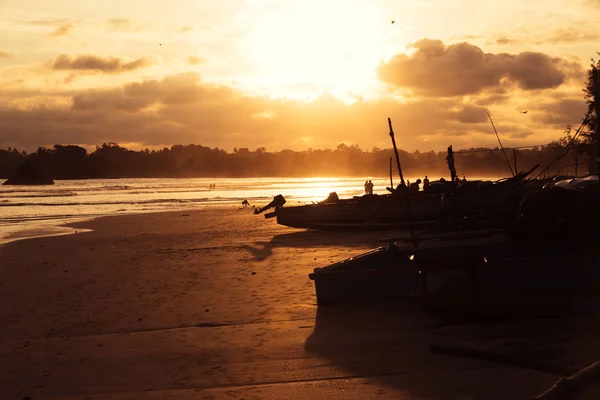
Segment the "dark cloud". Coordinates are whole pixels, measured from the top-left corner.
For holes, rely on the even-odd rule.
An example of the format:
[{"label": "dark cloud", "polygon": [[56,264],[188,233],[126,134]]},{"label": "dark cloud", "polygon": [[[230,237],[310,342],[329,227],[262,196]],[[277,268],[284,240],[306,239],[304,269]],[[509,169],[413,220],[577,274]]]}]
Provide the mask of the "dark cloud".
[{"label": "dark cloud", "polygon": [[95,55],[82,55],[74,57],[63,54],[59,54],[49,65],[51,69],[62,71],[71,71],[113,74],[127,72],[150,66],[154,63],[151,59],[144,57],[128,62],[122,60],[114,57],[107,57],[103,58]]},{"label": "dark cloud", "polygon": [[[146,80],[108,89],[74,90],[52,93],[36,92],[33,88],[1,93],[11,100],[27,104],[29,99],[38,96],[56,96],[64,101],[71,98],[70,106],[53,108],[49,106],[30,109],[3,107],[0,111],[0,141],[3,145],[29,149],[61,143],[73,143],[90,146],[110,141],[120,143],[136,143],[140,146],[168,146],[174,144],[194,143],[224,148],[265,146],[272,150],[287,148],[333,148],[342,142],[359,144],[363,148],[390,146],[386,119],[391,116],[399,146],[404,149],[441,149],[450,144],[471,144],[473,134],[487,143],[493,139],[493,132],[485,119],[486,108],[472,104],[458,103],[450,98],[435,98],[409,99],[399,102],[390,98],[377,101],[360,101],[348,106],[327,93],[312,102],[248,96],[230,87],[203,82],[199,74],[183,73],[154,80]],[[519,138],[526,137],[527,129],[507,128],[501,125],[499,129],[502,136]]]},{"label": "dark cloud", "polygon": [[498,93],[494,94],[486,95],[475,100],[474,104],[481,106],[485,106],[493,104],[505,103],[510,97],[508,94],[504,93]]},{"label": "dark cloud", "polygon": [[560,98],[553,101],[548,101],[538,104],[532,108],[536,110],[533,115],[533,119],[538,122],[547,125],[552,126],[558,129],[563,128],[567,125],[575,125],[581,123],[587,112],[588,108],[583,98]]},{"label": "dark cloud", "polygon": [[455,113],[456,118],[459,122],[466,123],[481,123],[487,121],[487,108],[473,105],[467,105],[459,111]]},{"label": "dark cloud", "polygon": [[583,72],[579,65],[560,58],[537,52],[525,52],[517,54],[494,53],[486,53],[478,47],[465,42],[446,46],[441,40],[424,39],[412,44],[412,48],[416,50],[412,55],[399,54],[378,67],[378,74],[381,80],[394,86],[411,89],[417,94],[428,96],[458,96],[475,94],[507,85],[513,85],[525,90],[531,90],[555,88],[564,83],[569,75]]},{"label": "dark cloud", "polygon": [[61,25],[52,32],[49,36],[54,37],[66,36],[67,35],[72,31],[75,26],[71,23],[66,23]]},{"label": "dark cloud", "polygon": [[12,54],[2,51],[0,51],[0,59],[5,58],[11,58],[13,57]]},{"label": "dark cloud", "polygon": [[142,30],[141,26],[134,24],[131,20],[122,18],[116,18],[114,19],[109,19],[107,23],[108,23],[108,28],[110,31],[121,32],[138,32]]},{"label": "dark cloud", "polygon": [[198,65],[204,63],[206,60],[204,58],[196,56],[189,56],[187,60],[190,65]]}]

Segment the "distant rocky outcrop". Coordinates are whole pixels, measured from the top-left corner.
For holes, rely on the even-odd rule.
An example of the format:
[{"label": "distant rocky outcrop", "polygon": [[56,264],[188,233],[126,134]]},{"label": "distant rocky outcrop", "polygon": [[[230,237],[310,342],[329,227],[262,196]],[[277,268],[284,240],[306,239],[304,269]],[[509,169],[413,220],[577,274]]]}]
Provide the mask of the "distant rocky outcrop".
[{"label": "distant rocky outcrop", "polygon": [[34,159],[29,158],[22,164],[12,177],[5,181],[2,185],[51,185],[55,182],[48,176]]}]

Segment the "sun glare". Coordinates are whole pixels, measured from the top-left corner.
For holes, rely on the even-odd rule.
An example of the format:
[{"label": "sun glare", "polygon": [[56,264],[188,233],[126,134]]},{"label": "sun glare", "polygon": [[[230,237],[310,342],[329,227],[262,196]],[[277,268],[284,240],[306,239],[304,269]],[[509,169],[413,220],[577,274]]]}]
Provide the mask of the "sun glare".
[{"label": "sun glare", "polygon": [[291,3],[277,13],[266,16],[255,27],[252,34],[247,38],[252,60],[258,67],[266,85],[276,90],[286,87],[292,88],[300,83],[313,85],[313,92],[327,91],[342,99],[350,99],[352,93],[361,94],[373,89],[377,83],[375,68],[382,57],[384,38],[389,28],[383,21],[376,6],[350,0],[338,1],[303,0]]}]

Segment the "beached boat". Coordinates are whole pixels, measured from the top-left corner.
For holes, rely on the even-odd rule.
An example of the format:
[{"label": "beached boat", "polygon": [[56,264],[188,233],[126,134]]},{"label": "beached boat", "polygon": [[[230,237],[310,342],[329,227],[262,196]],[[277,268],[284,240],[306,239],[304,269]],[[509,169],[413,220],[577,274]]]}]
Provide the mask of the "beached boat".
[{"label": "beached boat", "polygon": [[[316,268],[308,277],[315,282],[318,305],[328,305],[348,303],[415,299],[436,309],[455,312],[519,313],[568,311],[580,306],[590,299],[599,300],[595,289],[600,281],[600,248],[600,211],[596,211],[600,193],[596,178],[596,185],[581,190],[558,187],[527,198],[522,217],[510,230],[493,230],[456,232],[408,237],[402,240],[391,239],[388,246],[383,246],[361,255],[321,268]],[[574,205],[569,212],[559,214],[557,210],[564,210],[564,203]]]},{"label": "beached boat", "polygon": [[432,184],[433,190],[426,190],[413,193],[392,193],[384,195],[370,194],[347,199],[339,199],[335,193],[321,203],[284,207],[285,199],[280,195],[264,208],[257,209],[259,213],[273,207],[274,211],[265,214],[265,218],[276,218],[278,224],[296,228],[319,229],[375,229],[408,228],[412,225],[416,229],[434,226],[449,220],[458,220],[466,217],[487,218],[501,218],[508,215],[514,216],[518,209],[518,204],[527,192],[527,187],[523,185],[532,170],[519,173],[513,177],[493,182],[483,182],[456,187],[448,182],[440,185]]},{"label": "beached boat", "polygon": [[423,304],[439,310],[458,312],[474,311],[483,312],[525,312],[566,311],[580,303],[581,298],[595,293],[595,283],[600,282],[600,271],[596,268],[599,251],[582,251],[582,247],[573,248],[535,249],[512,242],[504,233],[496,231],[476,232],[476,236],[455,235],[452,239],[435,240],[415,247],[411,245],[400,246],[394,243],[323,268],[317,268],[308,277],[315,282],[318,306],[379,301],[387,302],[395,300],[418,300]]}]

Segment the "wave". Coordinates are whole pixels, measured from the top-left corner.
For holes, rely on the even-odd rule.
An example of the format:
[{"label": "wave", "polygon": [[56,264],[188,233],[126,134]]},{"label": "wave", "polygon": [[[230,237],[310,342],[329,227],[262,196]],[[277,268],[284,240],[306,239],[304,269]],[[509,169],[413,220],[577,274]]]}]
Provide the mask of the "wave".
[{"label": "wave", "polygon": [[235,202],[245,200],[254,201],[271,199],[271,197],[219,197],[207,198],[181,199],[176,199],[172,198],[168,199],[157,199],[137,201],[125,201],[91,202],[79,202],[57,203],[49,203],[45,202],[33,203],[6,203],[0,204],[0,207],[12,207],[35,206],[57,206],[61,207],[66,206],[82,206],[123,205],[133,205],[156,204],[166,203],[170,204],[175,203],[181,204],[190,203],[209,203],[213,202],[217,203],[228,202]]}]

